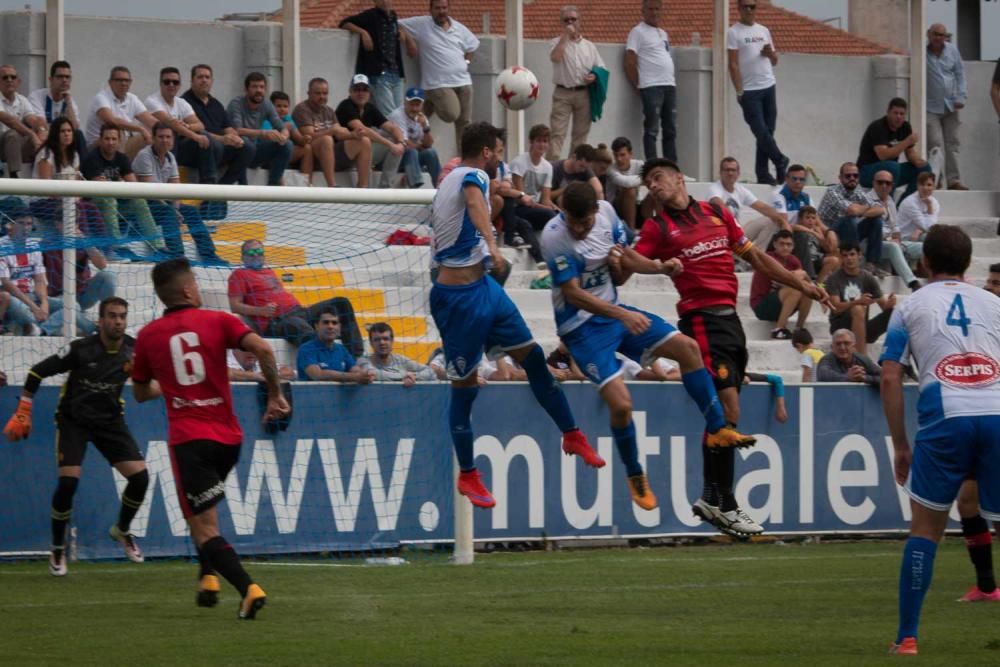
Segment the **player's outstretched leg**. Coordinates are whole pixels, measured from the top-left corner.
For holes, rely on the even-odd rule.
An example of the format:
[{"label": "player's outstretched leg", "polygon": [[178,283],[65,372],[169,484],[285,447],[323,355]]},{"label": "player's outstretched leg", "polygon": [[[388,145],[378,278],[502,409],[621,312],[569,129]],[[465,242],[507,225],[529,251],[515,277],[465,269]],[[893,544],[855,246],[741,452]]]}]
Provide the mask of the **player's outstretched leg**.
[{"label": "player's outstretched leg", "polygon": [[144,557],[141,550],[129,530],[131,522],[143,502],[149,483],[149,475],[143,464],[138,470],[126,476],[127,484],[121,496],[121,506],[117,523],[111,526],[109,530],[110,537],[121,545],[126,556],[131,561],[137,563],[144,563]]},{"label": "player's outstretched leg", "polygon": [[973,480],[966,480],[961,486],[957,502],[964,537],[970,559],[975,569],[977,582],[958,602],[1000,601],[1000,592],[997,588],[993,570],[992,553],[992,536],[989,524],[979,513],[978,484]]},{"label": "player's outstretched leg", "polygon": [[648,479],[638,459],[638,450],[635,427],[632,417],[632,405],[631,398],[622,376],[618,375],[606,383],[600,390],[600,394],[608,406],[611,419],[612,433],[619,456],[625,467],[632,499],[641,509],[650,510],[657,508],[657,498],[650,488]]},{"label": "player's outstretched leg", "polygon": [[497,502],[482,482],[478,471],[475,466],[473,446],[474,438],[471,425],[471,416],[472,406],[479,391],[476,376],[472,374],[471,379],[453,382],[449,407],[449,422],[451,434],[460,470],[458,485],[459,492],[467,497],[473,505],[483,508],[492,508]]},{"label": "player's outstretched leg", "polygon": [[509,352],[521,365],[528,377],[530,387],[537,401],[547,413],[563,434],[562,449],[568,455],[579,455],[587,466],[602,468],[607,462],[595,451],[577,426],[565,395],[560,385],[552,376],[545,359],[544,353],[539,345],[532,343],[530,346]]},{"label": "player's outstretched leg", "polygon": [[52,539],[49,563],[49,572],[54,576],[65,576],[67,572],[65,544],[66,529],[71,516],[73,498],[79,482],[79,476],[59,475],[57,487],[53,495],[51,510],[51,523]]}]

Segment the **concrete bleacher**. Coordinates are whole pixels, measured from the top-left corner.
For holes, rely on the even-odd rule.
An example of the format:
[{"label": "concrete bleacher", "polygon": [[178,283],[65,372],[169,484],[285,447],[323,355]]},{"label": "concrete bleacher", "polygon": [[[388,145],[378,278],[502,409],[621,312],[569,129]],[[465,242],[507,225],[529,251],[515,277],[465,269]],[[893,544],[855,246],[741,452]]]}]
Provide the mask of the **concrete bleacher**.
[{"label": "concrete bleacher", "polygon": [[[378,321],[390,321],[397,333],[397,351],[424,362],[440,341],[429,312],[428,248],[421,246],[385,246],[385,238],[399,227],[426,235],[427,206],[396,207],[383,205],[349,209],[333,207],[321,213],[317,205],[281,204],[262,206],[232,201],[226,221],[213,222],[213,232],[220,254],[232,261],[238,261],[240,243],[247,238],[263,238],[268,248],[268,259],[288,289],[307,305],[335,296],[350,297],[362,326]],[[963,225],[974,239],[975,257],[968,276],[981,284],[989,264],[1000,261],[1000,239],[997,235],[1000,192],[940,192],[944,222]],[[525,251],[503,248],[514,269],[505,287],[546,352],[558,345],[549,290],[530,290],[531,281],[545,274],[537,270]],[[769,340],[770,324],[756,320],[748,304],[751,273],[739,273],[739,311],[747,334],[751,370],[780,373],[788,383],[799,381],[798,356],[789,342]],[[162,310],[150,285],[148,263],[114,263],[121,294],[133,304],[129,330],[133,334]],[[63,338],[0,337],[0,365],[12,383],[20,383],[31,364],[65,344]],[[636,276],[619,290],[623,302],[675,319],[678,295],[670,279],[660,276]],[[199,279],[207,308],[228,310],[227,283],[229,269],[198,268]],[[829,348],[827,316],[816,306],[806,323],[821,348]],[[884,291],[896,293],[901,302],[910,292],[896,276],[881,280]],[[281,362],[294,366],[294,347],[280,340],[271,340]],[[695,197],[703,197],[708,184],[692,183],[688,188]],[[824,189],[811,187],[810,194],[817,204]],[[751,185],[758,196],[765,196],[768,189]],[[880,344],[869,347],[870,356],[878,355]],[[195,256],[188,238],[188,255]]]}]

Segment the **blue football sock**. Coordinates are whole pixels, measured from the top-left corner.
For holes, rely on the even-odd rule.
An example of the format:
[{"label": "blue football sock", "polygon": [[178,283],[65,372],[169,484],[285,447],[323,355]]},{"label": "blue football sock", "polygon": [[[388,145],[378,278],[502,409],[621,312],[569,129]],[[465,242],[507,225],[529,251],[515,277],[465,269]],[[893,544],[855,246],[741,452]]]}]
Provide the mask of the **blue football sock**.
[{"label": "blue football sock", "polygon": [[636,432],[634,422],[630,420],[629,424],[623,428],[616,428],[612,427],[612,433],[619,455],[626,468],[627,475],[631,477],[643,473],[643,469],[638,460],[638,451],[636,439]]},{"label": "blue football sock", "polygon": [[536,344],[521,364],[527,374],[530,387],[537,401],[549,415],[563,433],[576,429],[576,424],[567,400],[561,387],[553,377],[546,363],[542,348]]},{"label": "blue football sock", "polygon": [[474,460],[473,445],[474,436],[471,428],[471,416],[472,406],[480,388],[476,386],[471,387],[452,387],[449,411],[449,422],[453,443],[461,471],[468,471],[475,468]]},{"label": "blue football sock", "polygon": [[899,588],[899,626],[896,643],[900,643],[906,637],[917,637],[917,632],[921,607],[932,578],[934,561],[937,548],[937,543],[922,537],[910,537],[905,544],[900,573]]},{"label": "blue football sock", "polygon": [[696,403],[705,419],[708,432],[714,433],[725,426],[725,421],[721,404],[714,386],[713,381],[705,367],[682,374],[682,382],[688,394]]}]

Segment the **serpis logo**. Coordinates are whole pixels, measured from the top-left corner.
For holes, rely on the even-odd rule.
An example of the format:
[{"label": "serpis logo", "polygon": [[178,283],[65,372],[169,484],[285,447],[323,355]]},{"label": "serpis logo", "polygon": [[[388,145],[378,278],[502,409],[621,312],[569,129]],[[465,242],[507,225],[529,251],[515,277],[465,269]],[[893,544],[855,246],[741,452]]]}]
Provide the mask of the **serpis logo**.
[{"label": "serpis logo", "polygon": [[954,386],[967,387],[977,387],[992,384],[1000,378],[1000,363],[988,356],[973,352],[950,355],[941,360],[935,368],[935,376],[943,382]]}]

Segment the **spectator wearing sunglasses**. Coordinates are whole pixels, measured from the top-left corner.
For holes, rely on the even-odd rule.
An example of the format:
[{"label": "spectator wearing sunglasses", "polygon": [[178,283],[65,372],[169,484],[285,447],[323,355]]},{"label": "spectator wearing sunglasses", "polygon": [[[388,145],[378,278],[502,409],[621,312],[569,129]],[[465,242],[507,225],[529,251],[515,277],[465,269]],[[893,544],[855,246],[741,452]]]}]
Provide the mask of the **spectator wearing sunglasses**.
[{"label": "spectator wearing sunglasses", "polygon": [[175,67],[166,67],[160,70],[159,79],[159,91],[146,97],[145,104],[150,113],[160,122],[167,124],[174,132],[176,139],[173,154],[177,155],[177,147],[182,140],[192,142],[202,151],[211,149],[210,138],[205,133],[205,127],[189,102],[180,96],[181,78],[180,71]]},{"label": "spectator wearing sunglasses", "polygon": [[898,97],[890,100],[886,115],[872,122],[865,131],[861,141],[857,163],[860,174],[860,184],[867,188],[872,187],[874,174],[879,171],[886,170],[892,175],[895,187],[906,186],[905,197],[916,191],[918,174],[931,171],[927,162],[921,158],[916,148],[919,138],[906,119],[908,105],[906,101]]},{"label": "spectator wearing sunglasses", "polygon": [[9,177],[18,177],[22,168],[22,163],[26,162],[31,165],[35,153],[45,142],[48,132],[48,127],[43,117],[37,113],[28,98],[18,92],[20,81],[16,68],[10,65],[1,65],[0,70],[0,144],[2,144],[2,157],[6,163]]},{"label": "spectator wearing sunglasses", "polygon": [[854,162],[846,162],[840,168],[839,177],[840,183],[829,187],[821,200],[818,210],[821,221],[836,233],[842,248],[846,244],[856,244],[866,241],[865,257],[867,264],[864,269],[876,274],[876,264],[880,261],[882,253],[883,225],[884,208],[875,195],[859,187],[859,168]]}]

